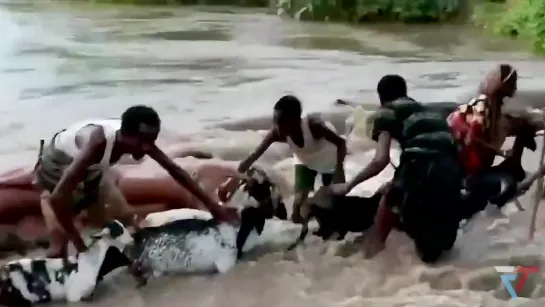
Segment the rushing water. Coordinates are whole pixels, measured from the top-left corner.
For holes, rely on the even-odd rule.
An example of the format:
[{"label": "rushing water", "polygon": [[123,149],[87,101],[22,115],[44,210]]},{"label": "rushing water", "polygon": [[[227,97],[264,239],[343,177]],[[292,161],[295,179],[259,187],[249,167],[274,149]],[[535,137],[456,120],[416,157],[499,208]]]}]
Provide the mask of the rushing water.
[{"label": "rushing water", "polygon": [[[371,103],[375,102],[375,84],[383,73],[399,73],[407,78],[413,97],[427,101],[452,100],[462,93],[474,88],[484,72],[496,62],[509,60],[520,70],[522,88],[538,88],[543,85],[545,65],[513,47],[511,42],[487,38],[463,25],[417,27],[397,26],[353,27],[337,24],[301,23],[266,14],[262,11],[225,8],[173,8],[98,6],[49,1],[3,1],[0,5],[0,94],[0,170],[33,162],[39,138],[48,138],[54,132],[77,120],[92,117],[117,117],[127,106],[137,103],[152,105],[158,110],[167,127],[181,133],[194,133],[219,122],[268,114],[274,101],[284,93],[294,92],[303,100],[306,111],[330,111],[335,98],[347,98]],[[505,303],[484,292],[497,289],[497,275],[481,270],[463,269],[455,263],[435,269],[425,267],[412,257],[400,257],[414,252],[406,241],[398,235],[389,245],[401,244],[375,260],[328,256],[316,245],[305,253],[305,262],[297,263],[277,253],[266,256],[256,262],[245,263],[227,276],[165,279],[137,292],[127,280],[107,290],[98,306],[129,304],[136,306],[284,306],[497,306]],[[490,246],[490,253],[496,250],[482,228],[480,237],[465,236],[460,241],[470,247],[458,248],[476,257],[475,247]],[[223,133],[215,146],[221,146],[224,136],[237,142],[237,134],[228,135]],[[513,301],[530,306],[542,306],[544,302]],[[540,259],[541,252],[528,251],[533,258]],[[493,226],[501,228],[495,236],[501,237],[503,226]]]},{"label": "rushing water", "polygon": [[[158,109],[167,125],[178,130],[194,132],[209,123],[264,114],[281,94],[294,91],[304,101],[306,110],[317,111],[327,109],[336,98],[345,97],[373,101],[377,78],[384,73],[398,72],[406,76],[413,88],[413,95],[430,99],[451,99],[459,92],[474,86],[481,73],[491,64],[474,60],[523,59],[528,56],[508,49],[509,44],[484,39],[481,35],[462,26],[451,26],[408,28],[404,26],[357,28],[336,24],[300,23],[253,10],[182,8],[123,7],[96,5],[70,5],[64,2],[48,1],[15,1],[4,3],[0,8],[0,21],[3,31],[0,41],[0,89],[2,93],[0,131],[0,151],[3,169],[20,160],[23,153],[27,159],[34,155],[38,137],[44,137],[76,120],[89,117],[118,116],[123,109],[134,103],[152,104]],[[541,69],[534,63],[520,63],[522,76],[535,78]]]}]

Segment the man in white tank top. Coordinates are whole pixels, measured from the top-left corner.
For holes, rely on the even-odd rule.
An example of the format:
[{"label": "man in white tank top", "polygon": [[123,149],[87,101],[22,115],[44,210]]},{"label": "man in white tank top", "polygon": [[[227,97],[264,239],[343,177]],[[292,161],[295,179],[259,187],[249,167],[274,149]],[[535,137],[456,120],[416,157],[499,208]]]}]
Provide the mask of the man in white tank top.
[{"label": "man in white tank top", "polygon": [[[308,116],[302,119],[302,108],[300,100],[290,94],[279,99],[275,105],[273,119],[274,125],[256,149],[244,160],[239,164],[238,171],[243,173],[275,142],[286,142],[294,153],[295,173],[295,182],[294,186],[295,194],[293,206],[292,220],[299,224],[303,221],[300,211],[309,194],[314,188],[316,175],[320,174],[323,186],[331,184],[334,178],[336,182],[344,182],[344,171],[343,166],[346,153],[346,141],[336,133],[334,127],[329,123],[325,123],[319,118],[315,116]],[[235,190],[239,183],[237,179],[231,178],[219,189],[220,199],[224,199]]]},{"label": "man in white tank top", "polygon": [[120,120],[92,120],[79,123],[56,134],[48,145],[41,151],[35,172],[35,183],[42,192],[41,206],[45,221],[50,234],[50,257],[65,256],[68,240],[72,241],[78,252],[84,251],[86,247],[73,222],[73,218],[85,209],[92,224],[102,227],[107,218],[117,218],[130,226],[138,227],[140,219],[134,212],[133,208],[128,205],[121,191],[112,181],[107,174],[110,167],[118,162],[122,156],[129,155],[139,161],[147,154],[166,170],[180,184],[202,201],[216,218],[223,220],[232,220],[238,217],[236,213],[220,206],[205,193],[189,174],[178,166],[155,145],[160,129],[161,122],[157,113],[150,107],[139,105],[128,108],[122,115]]}]

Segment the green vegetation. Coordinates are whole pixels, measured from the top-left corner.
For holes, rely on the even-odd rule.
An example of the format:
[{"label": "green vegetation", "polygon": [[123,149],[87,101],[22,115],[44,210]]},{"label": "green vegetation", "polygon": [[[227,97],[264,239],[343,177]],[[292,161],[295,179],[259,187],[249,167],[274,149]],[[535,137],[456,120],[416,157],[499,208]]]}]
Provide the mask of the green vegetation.
[{"label": "green vegetation", "polygon": [[454,17],[460,12],[463,0],[278,0],[279,13],[290,16],[297,19],[322,21],[327,20],[337,20],[357,22],[382,21],[423,22],[433,22],[442,21]]},{"label": "green vegetation", "polygon": [[545,0],[509,0],[498,3],[484,3],[476,7],[474,14],[474,19],[479,25],[491,30],[495,33],[500,35],[519,39],[530,44],[535,51],[540,52],[545,52]]},{"label": "green vegetation", "polygon": [[477,25],[497,34],[529,43],[536,52],[545,52],[545,0],[83,0],[89,2],[141,4],[166,5],[229,5],[255,7],[269,7],[278,9],[278,14],[288,16],[299,20],[359,22],[439,22],[456,18],[467,20],[467,10],[472,11],[472,19]]},{"label": "green vegetation", "polygon": [[269,0],[86,0],[86,2],[102,3],[117,4],[125,4],[148,5],[210,5],[233,6],[256,7],[269,7]]}]

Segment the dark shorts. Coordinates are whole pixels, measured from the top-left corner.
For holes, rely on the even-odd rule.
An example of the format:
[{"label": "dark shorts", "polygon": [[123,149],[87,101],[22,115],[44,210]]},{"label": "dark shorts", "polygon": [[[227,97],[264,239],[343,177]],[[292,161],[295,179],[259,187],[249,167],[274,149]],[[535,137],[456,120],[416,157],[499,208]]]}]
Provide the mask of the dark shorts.
[{"label": "dark shorts", "polygon": [[[65,170],[72,162],[72,158],[56,149],[51,143],[43,148],[42,152],[35,167],[34,176],[34,183],[40,191],[47,191],[52,192],[60,180]],[[72,194],[73,213],[77,214],[86,209],[97,202],[98,198],[99,188],[102,177],[101,173],[92,175],[88,174],[82,184],[78,185]]]},{"label": "dark shorts", "polygon": [[[298,164],[295,167],[295,177],[294,188],[295,192],[306,192],[314,190],[315,180],[319,173],[316,171],[305,166],[306,165]],[[321,181],[324,186],[327,186],[331,184],[333,179],[333,173],[326,173],[321,175]]]}]

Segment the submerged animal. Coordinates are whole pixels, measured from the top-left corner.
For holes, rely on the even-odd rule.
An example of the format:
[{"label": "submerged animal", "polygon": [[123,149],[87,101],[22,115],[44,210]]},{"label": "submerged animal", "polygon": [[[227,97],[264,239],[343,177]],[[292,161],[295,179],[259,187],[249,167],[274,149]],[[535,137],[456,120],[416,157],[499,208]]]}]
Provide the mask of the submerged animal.
[{"label": "submerged animal", "polygon": [[4,265],[0,270],[0,305],[11,307],[21,307],[30,306],[37,303],[44,303],[54,301],[63,301],[76,302],[91,298],[98,282],[102,281],[104,277],[117,268],[130,266],[131,262],[122,252],[125,247],[133,243],[133,239],[124,226],[119,222],[114,220],[108,223],[101,232],[92,236],[93,241],[85,252],[66,258],[31,259],[27,258],[11,261]]},{"label": "submerged animal", "polygon": [[[275,216],[281,219],[287,219],[286,208],[279,195],[274,184],[267,176],[265,172],[257,168],[252,168],[247,174],[247,178],[239,187],[235,194],[239,194],[224,205],[240,209],[240,223],[232,224],[216,221],[209,212],[193,209],[180,209],[151,214],[146,217],[147,223],[153,226],[144,228],[134,234],[135,244],[126,250],[126,254],[139,264],[141,271],[146,272],[148,278],[150,275],[159,276],[165,274],[194,273],[224,273],[230,270],[243,253],[250,250],[260,243],[260,236],[265,226],[265,221]],[[146,284],[144,279],[141,284]]]},{"label": "submerged animal", "polygon": [[382,195],[383,194],[377,193],[371,197],[347,196],[333,196],[331,205],[326,206],[316,203],[311,197],[307,204],[309,209],[307,217],[307,221],[304,225],[298,238],[293,244],[287,248],[291,250],[304,241],[309,232],[308,221],[314,217],[318,223],[319,227],[313,234],[320,237],[324,240],[329,240],[335,234],[337,240],[343,240],[348,232],[365,232],[372,226]]}]

